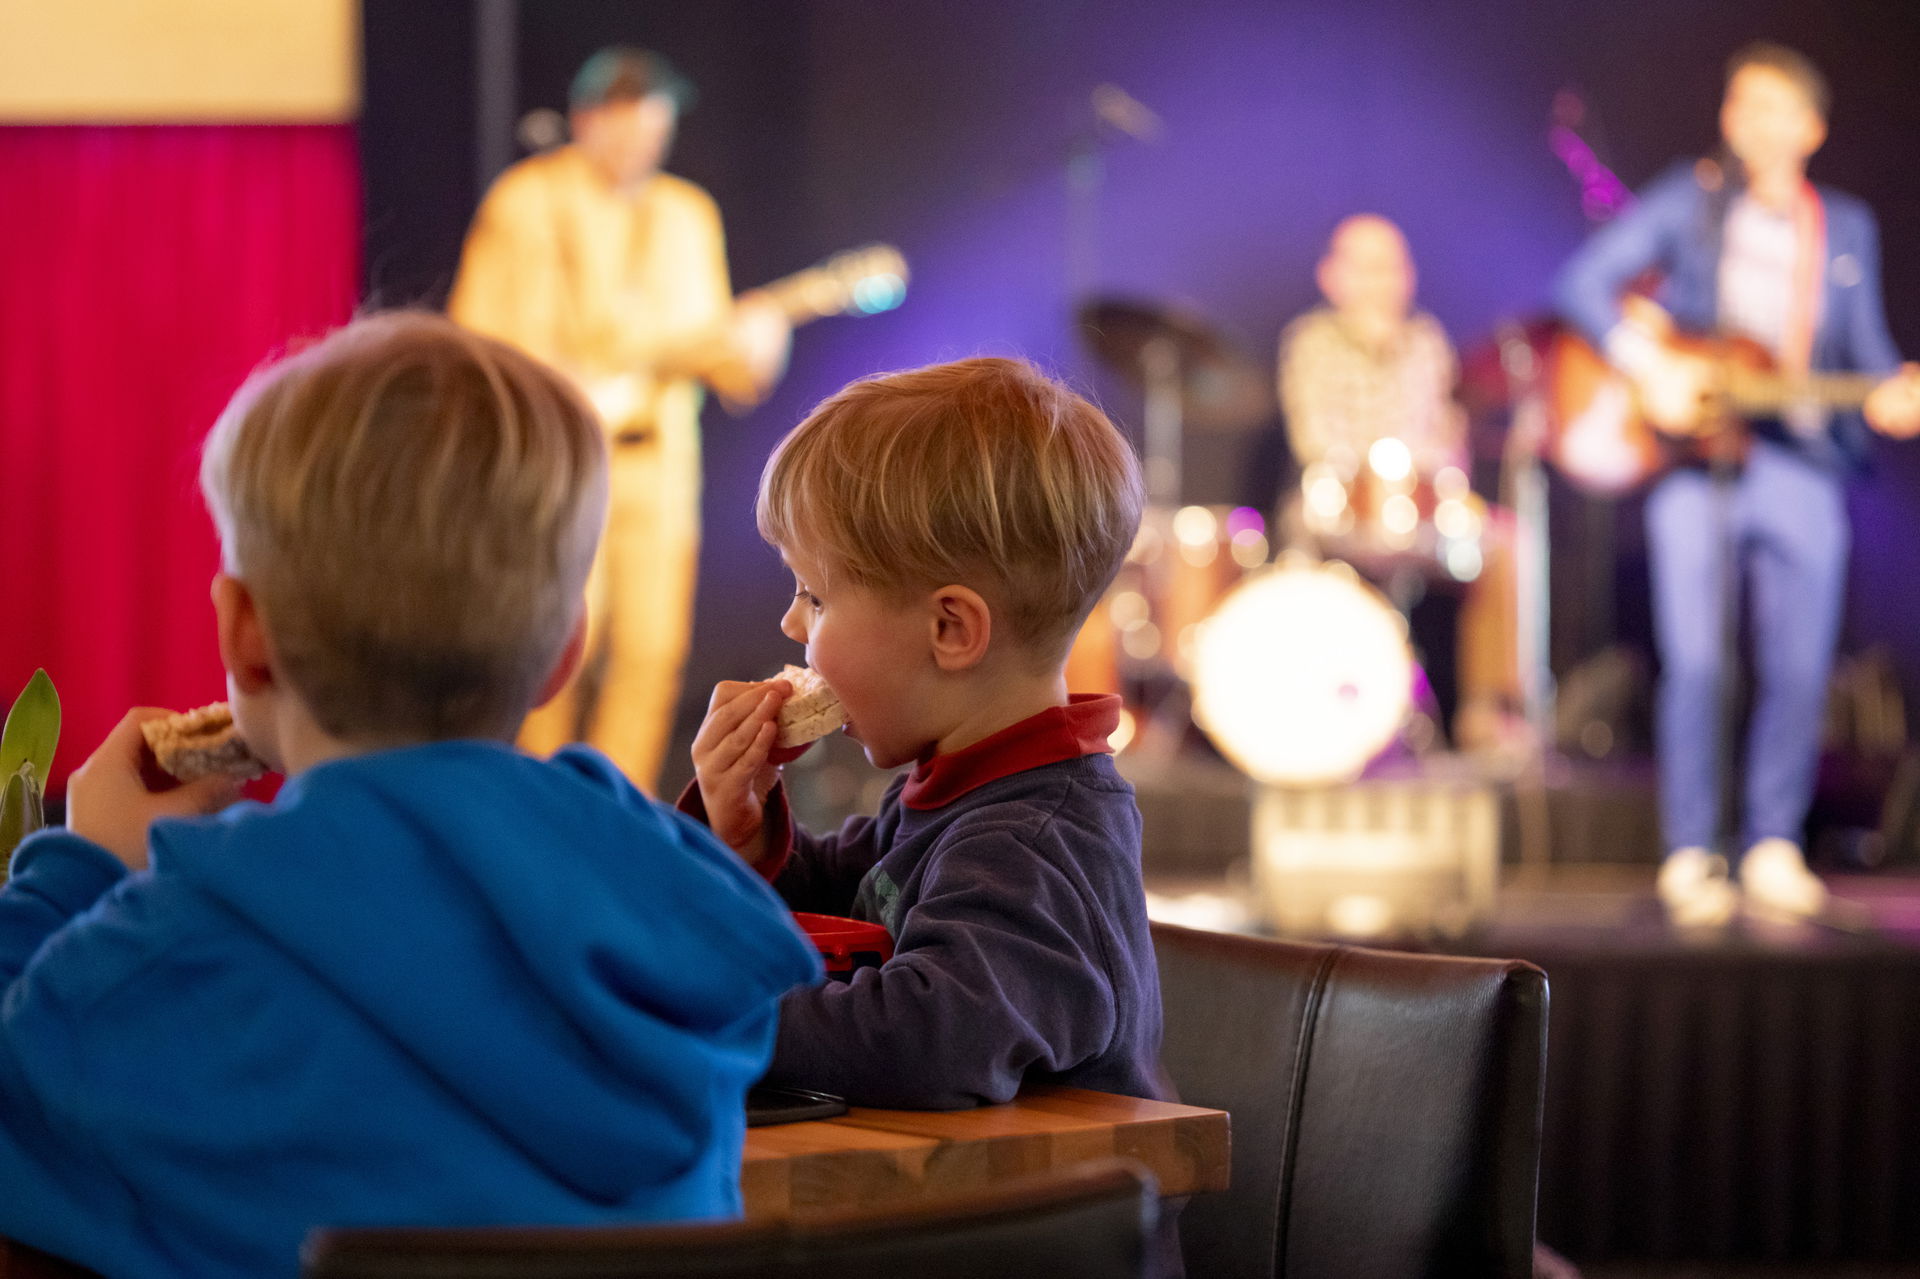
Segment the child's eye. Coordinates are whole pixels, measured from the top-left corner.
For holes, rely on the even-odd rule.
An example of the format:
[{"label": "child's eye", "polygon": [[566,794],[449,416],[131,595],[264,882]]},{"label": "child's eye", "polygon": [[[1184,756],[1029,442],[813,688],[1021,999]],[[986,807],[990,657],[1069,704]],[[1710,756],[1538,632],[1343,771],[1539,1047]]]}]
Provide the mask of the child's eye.
[{"label": "child's eye", "polygon": [[817,596],[804,588],[800,588],[795,593],[795,598],[806,602],[808,606],[816,610],[821,607],[821,602]]}]

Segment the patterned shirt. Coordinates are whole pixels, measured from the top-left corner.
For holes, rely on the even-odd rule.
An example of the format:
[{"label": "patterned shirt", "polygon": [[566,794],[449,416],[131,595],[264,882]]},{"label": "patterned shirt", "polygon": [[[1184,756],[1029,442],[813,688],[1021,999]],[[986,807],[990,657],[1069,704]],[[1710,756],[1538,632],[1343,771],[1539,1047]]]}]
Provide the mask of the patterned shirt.
[{"label": "patterned shirt", "polygon": [[[1378,438],[1400,438],[1413,452],[1417,470],[1427,474],[1459,459],[1464,447],[1464,422],[1451,396],[1457,368],[1453,349],[1438,321],[1424,311],[1411,315],[1397,340],[1381,349],[1356,338],[1332,308],[1321,307],[1296,319],[1281,336],[1278,385],[1290,443],[1302,467],[1325,460],[1350,473]],[[1345,466],[1338,453],[1352,460]]]}]

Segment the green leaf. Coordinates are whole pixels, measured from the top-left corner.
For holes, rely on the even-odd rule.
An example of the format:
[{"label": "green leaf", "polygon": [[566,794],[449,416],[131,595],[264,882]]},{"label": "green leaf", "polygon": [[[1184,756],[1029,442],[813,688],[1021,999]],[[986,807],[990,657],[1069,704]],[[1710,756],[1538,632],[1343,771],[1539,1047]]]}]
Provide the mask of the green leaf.
[{"label": "green leaf", "polygon": [[8,777],[4,790],[0,790],[0,857],[9,869],[13,851],[33,828],[29,825],[31,800],[28,778],[23,772],[17,772]]},{"label": "green leaf", "polygon": [[42,668],[37,670],[13,705],[0,734],[0,776],[12,776],[27,762],[33,766],[35,776],[43,787],[49,778],[61,727],[61,708],[54,685]]}]

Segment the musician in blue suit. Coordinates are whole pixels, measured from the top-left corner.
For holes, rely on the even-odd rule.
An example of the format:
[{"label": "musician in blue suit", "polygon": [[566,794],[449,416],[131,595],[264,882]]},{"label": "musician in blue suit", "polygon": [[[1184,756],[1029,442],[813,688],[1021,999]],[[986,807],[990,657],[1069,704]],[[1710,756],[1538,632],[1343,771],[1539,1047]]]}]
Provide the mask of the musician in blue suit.
[{"label": "musician in blue suit", "polygon": [[[1826,889],[1808,870],[1798,842],[1812,794],[1826,688],[1841,615],[1849,536],[1843,480],[1867,451],[1866,427],[1900,439],[1920,433],[1920,366],[1902,365],[1883,312],[1877,225],[1858,198],[1807,182],[1806,163],[1825,140],[1829,90],[1820,72],[1802,55],[1777,45],[1756,43],[1730,59],[1720,122],[1727,158],[1674,166],[1577,253],[1558,281],[1558,307],[1636,386],[1645,415],[1658,427],[1683,432],[1698,421],[1700,403],[1718,374],[1708,360],[1663,346],[1658,327],[1622,308],[1622,293],[1649,271],[1664,276],[1659,301],[1678,329],[1749,337],[1769,352],[1784,375],[1850,370],[1882,377],[1857,415],[1797,401],[1772,418],[1750,422],[1754,443],[1744,465],[1720,494],[1705,467],[1680,467],[1661,477],[1646,503],[1655,628],[1662,669],[1656,725],[1666,857],[1659,879],[1660,896],[1677,924],[1724,924],[1741,902],[1762,914],[1808,916],[1824,908]],[[1742,855],[1737,888],[1717,853],[1724,590],[1722,547],[1731,545],[1752,623],[1756,684],[1740,810],[1727,833]]]}]

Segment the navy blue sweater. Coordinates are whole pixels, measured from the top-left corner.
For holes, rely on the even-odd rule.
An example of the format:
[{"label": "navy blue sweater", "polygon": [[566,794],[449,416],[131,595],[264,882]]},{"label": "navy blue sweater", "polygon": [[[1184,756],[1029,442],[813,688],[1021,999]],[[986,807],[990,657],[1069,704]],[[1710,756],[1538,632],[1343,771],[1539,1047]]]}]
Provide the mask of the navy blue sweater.
[{"label": "navy blue sweater", "polygon": [[1089,698],[1038,715],[959,752],[935,758],[894,783],[876,816],[851,819],[833,836],[793,833],[792,852],[773,882],[792,908],[879,921],[895,938],[895,956],[882,967],[857,970],[852,980],[796,989],[784,997],[770,1081],[820,1089],[872,1106],[952,1108],[1009,1100],[1024,1083],[1058,1083],[1142,1097],[1166,1097],[1157,1066],[1161,1037],[1160,998],[1142,888],[1140,820],[1132,789],[1103,748],[1119,699]]}]

